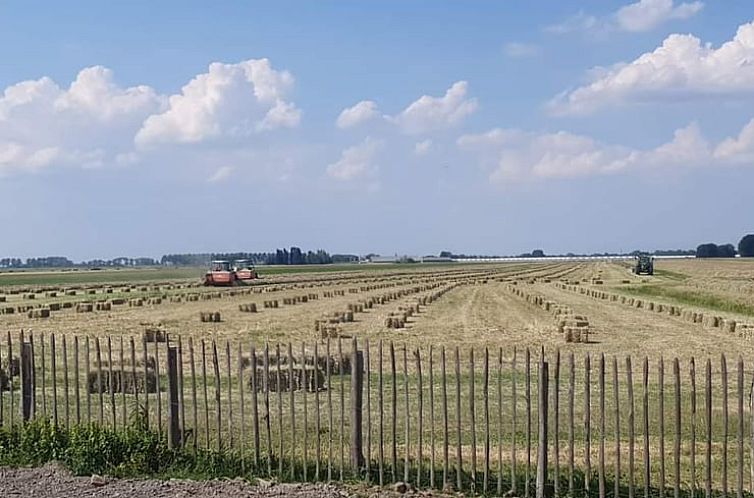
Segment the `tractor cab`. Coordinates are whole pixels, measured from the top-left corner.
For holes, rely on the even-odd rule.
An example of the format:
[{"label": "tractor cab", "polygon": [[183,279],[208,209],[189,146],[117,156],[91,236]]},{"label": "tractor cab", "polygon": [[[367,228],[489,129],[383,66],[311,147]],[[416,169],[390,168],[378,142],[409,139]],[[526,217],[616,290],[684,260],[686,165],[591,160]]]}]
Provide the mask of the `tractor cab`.
[{"label": "tractor cab", "polygon": [[231,269],[229,261],[220,260],[216,260],[211,262],[211,272],[229,272]]},{"label": "tractor cab", "polygon": [[216,260],[211,262],[210,269],[205,275],[204,284],[208,286],[230,286],[235,285],[237,278],[235,271],[232,269],[229,261],[221,260]]},{"label": "tractor cab", "polygon": [[635,267],[634,265],[633,272],[637,275],[644,274],[649,275],[653,275],[654,271],[654,258],[648,254],[644,253],[639,253],[636,257]]},{"label": "tractor cab", "polygon": [[237,260],[235,263],[235,271],[238,279],[242,281],[252,280],[258,278],[256,270],[253,263],[249,260]]}]

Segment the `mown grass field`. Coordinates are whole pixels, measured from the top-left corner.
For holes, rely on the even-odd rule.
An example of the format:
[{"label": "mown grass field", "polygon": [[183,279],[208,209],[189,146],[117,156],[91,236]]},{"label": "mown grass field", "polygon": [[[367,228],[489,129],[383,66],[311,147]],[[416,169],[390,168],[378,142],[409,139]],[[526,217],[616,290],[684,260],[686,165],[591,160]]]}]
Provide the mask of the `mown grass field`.
[{"label": "mown grass field", "polygon": [[[135,283],[157,281],[201,279],[207,270],[205,267],[140,267],[138,268],[106,269],[97,270],[77,268],[45,271],[36,269],[11,271],[7,270],[0,271],[0,288],[11,286],[37,286]],[[387,263],[383,264],[348,264],[312,265],[258,266],[258,272],[262,277],[267,276],[294,274],[308,274],[344,272],[376,272],[400,270],[409,271],[424,269],[453,267],[454,264],[439,263],[429,266],[416,263],[398,264]]]}]

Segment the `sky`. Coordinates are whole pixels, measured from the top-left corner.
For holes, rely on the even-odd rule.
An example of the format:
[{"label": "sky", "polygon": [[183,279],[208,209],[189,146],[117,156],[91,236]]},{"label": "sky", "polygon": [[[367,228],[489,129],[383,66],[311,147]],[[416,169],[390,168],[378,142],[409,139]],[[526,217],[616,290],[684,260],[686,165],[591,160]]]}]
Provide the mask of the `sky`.
[{"label": "sky", "polygon": [[66,255],[76,260],[191,252],[264,251],[289,246],[361,254],[436,254],[443,250],[471,254],[515,254],[540,248],[551,254],[696,247],[701,242],[735,243],[754,227],[748,200],[754,180],[754,9],[751,1],[643,0],[561,2],[405,1],[147,2],[50,2],[0,0],[0,225],[0,257]]}]

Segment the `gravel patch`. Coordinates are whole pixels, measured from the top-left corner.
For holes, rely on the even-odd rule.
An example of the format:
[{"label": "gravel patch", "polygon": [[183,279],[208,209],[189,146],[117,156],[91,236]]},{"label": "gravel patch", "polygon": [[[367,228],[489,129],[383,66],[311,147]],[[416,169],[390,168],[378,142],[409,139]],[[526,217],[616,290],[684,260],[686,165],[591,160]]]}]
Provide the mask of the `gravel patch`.
[{"label": "gravel patch", "polygon": [[75,476],[59,464],[49,464],[38,468],[0,468],[0,497],[67,498],[87,498],[92,497],[121,498],[207,498],[211,497],[242,498],[292,497],[297,498],[359,498],[413,496],[453,496],[447,494],[408,490],[403,493],[395,492],[396,486],[389,490],[371,487],[344,486],[320,483],[294,484],[282,484],[261,480],[255,486],[241,479],[229,479],[202,481],[178,479],[163,480],[149,479],[119,479],[97,476],[87,477]]}]

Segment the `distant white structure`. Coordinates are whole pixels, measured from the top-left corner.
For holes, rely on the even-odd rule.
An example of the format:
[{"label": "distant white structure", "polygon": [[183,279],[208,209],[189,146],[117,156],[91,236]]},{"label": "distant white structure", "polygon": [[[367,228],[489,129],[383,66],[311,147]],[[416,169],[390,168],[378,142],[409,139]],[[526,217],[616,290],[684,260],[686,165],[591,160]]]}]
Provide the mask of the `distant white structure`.
[{"label": "distant white structure", "polygon": [[[540,262],[553,261],[592,261],[627,260],[632,260],[636,257],[632,255],[622,255],[618,256],[556,256],[534,257],[511,257],[489,258],[455,258],[451,261],[462,263],[478,263],[480,262],[491,263],[518,262],[527,261],[531,262],[536,261]],[[656,259],[694,259],[695,255],[666,255],[664,256],[652,256]]]}]

